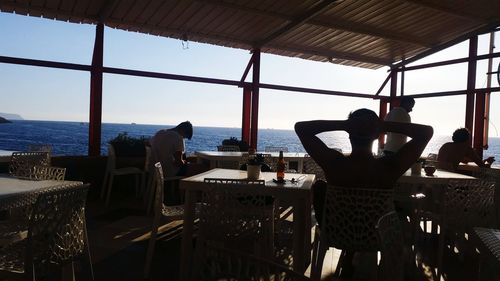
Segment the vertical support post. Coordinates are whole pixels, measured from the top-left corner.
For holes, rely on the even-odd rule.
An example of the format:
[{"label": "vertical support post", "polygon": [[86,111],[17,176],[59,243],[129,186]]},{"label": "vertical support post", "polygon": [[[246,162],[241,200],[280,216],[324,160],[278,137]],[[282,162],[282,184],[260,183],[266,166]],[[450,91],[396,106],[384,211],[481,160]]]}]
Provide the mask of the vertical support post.
[{"label": "vertical support post", "polygon": [[467,79],[466,109],[465,118],[465,127],[473,133],[474,117],[474,105],[475,85],[476,77],[477,61],[475,58],[477,55],[478,38],[479,37],[475,36],[469,39],[469,57]]},{"label": "vertical support post", "polygon": [[96,27],[96,35],[93,53],[91,70],[90,93],[90,102],[89,125],[89,150],[88,152],[89,156],[99,156],[101,147],[101,134],[102,112],[102,91],[103,69],[103,51],[104,29],[104,25],[100,22]]},{"label": "vertical support post", "polygon": [[405,77],[405,67],[403,64],[401,71],[401,76],[400,91],[400,95],[402,96],[404,95],[404,91]]},{"label": "vertical support post", "polygon": [[[382,120],[384,120],[386,115],[387,115],[387,109],[388,101],[385,99],[380,99],[379,112],[379,118]],[[383,149],[384,148],[385,140],[385,134],[381,134],[378,139],[378,147],[379,149]]]},{"label": "vertical support post", "polygon": [[391,70],[390,93],[390,110],[391,110],[398,104],[396,104],[397,88],[397,84],[398,72],[394,69]]},{"label": "vertical support post", "polygon": [[[483,147],[484,149],[488,149],[489,124],[490,116],[489,118],[490,112],[490,100],[491,92],[487,92],[485,96],[485,105],[484,120],[483,143]],[[494,47],[495,37],[495,32],[491,32],[490,37],[489,54],[493,54],[495,46]],[[488,73],[491,73],[493,68],[493,58],[490,57],[488,60]],[[491,87],[492,76],[491,74],[487,76],[487,88],[490,89]]]},{"label": "vertical support post", "polygon": [[242,119],[242,140],[246,142],[248,144],[250,144],[251,125],[251,121],[252,95],[251,88],[247,86],[243,86],[243,98]]},{"label": "vertical support post", "polygon": [[257,149],[258,125],[259,98],[260,73],[260,63],[261,53],[260,49],[255,49],[253,59],[254,59],[253,64],[252,92],[251,125],[251,139],[250,146]]}]

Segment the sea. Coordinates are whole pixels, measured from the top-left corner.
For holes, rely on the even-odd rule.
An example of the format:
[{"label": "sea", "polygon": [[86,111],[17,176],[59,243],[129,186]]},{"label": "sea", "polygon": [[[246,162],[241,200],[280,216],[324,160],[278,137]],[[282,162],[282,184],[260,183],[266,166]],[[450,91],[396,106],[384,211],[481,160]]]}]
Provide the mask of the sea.
[{"label": "sea", "polygon": [[[21,151],[26,150],[30,144],[52,144],[54,155],[88,155],[88,122],[82,122],[16,120],[11,123],[0,124],[0,150]],[[192,140],[186,140],[186,151],[188,155],[197,151],[216,150],[217,145],[221,144],[223,140],[232,137],[241,138],[241,128],[213,127],[199,127],[195,126]],[[109,140],[124,132],[131,136],[138,137],[152,137],[157,130],[174,127],[171,125],[120,124],[102,123],[102,132],[101,154],[106,155]],[[293,130],[269,129],[264,128],[258,130],[258,151],[264,151],[266,146],[274,146],[287,147],[290,152],[306,152]],[[351,152],[347,132],[329,132],[320,134],[319,137],[330,147],[340,149],[344,152]],[[450,136],[434,135],[424,151],[423,156],[433,153],[437,153],[441,145],[452,140]],[[484,151],[484,156],[493,156],[500,162],[500,137],[489,137],[489,149]],[[376,142],[373,150],[376,152]]]}]

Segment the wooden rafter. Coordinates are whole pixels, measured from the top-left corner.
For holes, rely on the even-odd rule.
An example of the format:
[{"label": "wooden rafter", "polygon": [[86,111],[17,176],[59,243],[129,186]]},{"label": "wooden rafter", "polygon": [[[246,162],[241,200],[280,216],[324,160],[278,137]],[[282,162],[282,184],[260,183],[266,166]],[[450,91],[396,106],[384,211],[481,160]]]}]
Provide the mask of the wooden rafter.
[{"label": "wooden rafter", "polygon": [[311,19],[316,16],[322,13],[338,0],[324,0],[319,3],[293,19],[289,22],[284,24],[270,34],[255,43],[255,46],[259,48],[269,43],[275,39],[295,29]]},{"label": "wooden rafter", "polygon": [[475,35],[479,35],[485,33],[487,33],[495,29],[500,26],[500,21],[497,21],[484,25],[472,31],[457,37],[454,39],[444,43],[436,46],[430,49],[412,57],[400,62],[393,65],[393,68],[398,68],[402,66],[416,61],[442,50],[464,41]]},{"label": "wooden rafter", "polygon": [[460,10],[460,11],[448,5],[444,5],[442,1],[415,0],[405,0],[419,6],[424,7],[426,7],[437,11],[445,13],[465,19],[473,21],[478,21],[486,23],[488,21],[485,19],[481,19],[479,15],[468,13]]},{"label": "wooden rafter", "polygon": [[286,46],[274,44],[271,44],[266,47],[269,48],[273,48],[281,50],[306,54],[311,55],[324,57],[328,59],[328,60],[337,59],[351,60],[361,62],[373,64],[386,66],[391,64],[391,60],[387,58],[387,60],[369,56],[361,55],[354,53],[343,52],[327,49],[313,48],[315,49],[305,49],[298,46],[286,45]]},{"label": "wooden rafter", "polygon": [[[374,27],[366,24],[350,21],[340,19],[336,19],[333,21],[329,21],[318,19],[311,19],[306,23],[313,25],[330,29],[334,29],[338,30],[381,38],[404,43],[410,43],[419,46],[428,47],[428,48],[433,46],[432,42],[424,38],[419,38],[421,37],[406,34],[392,30],[388,30]],[[282,19],[290,22],[293,18],[285,14],[253,8],[230,2],[215,0],[197,0],[195,1],[232,9],[253,14],[258,15]]]},{"label": "wooden rafter", "polygon": [[117,0],[105,0],[99,11],[98,16],[99,21],[103,23],[107,20],[113,11],[117,4]]}]

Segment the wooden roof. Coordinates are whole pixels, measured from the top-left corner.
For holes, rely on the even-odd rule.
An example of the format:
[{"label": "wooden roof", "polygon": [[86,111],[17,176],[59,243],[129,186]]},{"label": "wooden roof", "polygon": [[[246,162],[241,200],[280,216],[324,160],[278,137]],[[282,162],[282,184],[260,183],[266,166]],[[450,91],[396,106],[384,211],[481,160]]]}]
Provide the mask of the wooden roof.
[{"label": "wooden roof", "polygon": [[291,0],[264,1],[260,0],[186,0],[182,1],[166,0],[0,0],[0,11],[79,23],[104,24],[109,27],[186,40],[244,49],[261,48],[262,52],[319,61],[369,68],[377,68],[419,55],[426,54],[466,39],[470,34],[487,32],[500,25],[500,0],[342,0],[335,1]]}]

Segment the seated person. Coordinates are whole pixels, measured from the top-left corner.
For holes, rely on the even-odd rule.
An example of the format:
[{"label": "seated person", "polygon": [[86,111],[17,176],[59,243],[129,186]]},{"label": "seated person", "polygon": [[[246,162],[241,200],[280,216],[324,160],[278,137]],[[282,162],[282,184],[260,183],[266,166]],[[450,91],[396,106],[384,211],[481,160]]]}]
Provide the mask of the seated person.
[{"label": "seated person", "polygon": [[165,177],[176,176],[189,176],[197,174],[207,170],[204,166],[194,163],[188,163],[184,158],[185,144],[184,139],[191,139],[193,134],[193,126],[189,121],[185,121],[173,128],[160,130],[150,139],[153,163],[160,162],[162,166]]},{"label": "seated person", "polygon": [[[295,130],[308,154],[313,158],[324,171],[329,184],[346,187],[361,188],[371,187],[376,188],[391,188],[401,175],[416,162],[433,134],[432,127],[418,124],[381,121],[375,112],[367,109],[360,109],[351,113],[347,120],[331,121],[309,121],[296,123]],[[403,134],[412,138],[409,142],[405,144],[395,154],[375,158],[372,151],[373,142],[380,134],[387,132],[393,132]],[[326,145],[317,135],[324,132],[343,130],[348,133],[352,148],[351,154],[347,156]]]},{"label": "seated person", "polygon": [[[429,126],[416,124],[384,121],[380,120],[376,113],[367,109],[360,109],[351,113],[347,120],[329,121],[308,121],[296,123],[295,130],[305,149],[324,171],[328,183],[337,186],[357,188],[375,188],[380,189],[384,188],[391,189],[401,175],[416,162],[433,134],[433,129]],[[412,139],[393,154],[383,156],[375,159],[372,150],[373,141],[378,138],[380,133],[393,132],[408,136]],[[350,155],[346,156],[333,148],[329,148],[317,135],[324,132],[344,130],[349,134],[352,151]],[[321,222],[327,184],[318,180],[313,187],[313,203],[317,222]],[[346,264],[342,270],[342,275],[350,278],[353,273],[352,265]],[[346,260],[353,259],[354,255],[348,252],[345,257]],[[359,256],[359,260],[370,260],[369,256]]]},{"label": "seated person", "polygon": [[455,171],[459,165],[460,162],[467,163],[471,161],[475,163],[480,167],[490,167],[491,163],[495,161],[494,157],[489,157],[483,160],[482,160],[474,150],[468,143],[471,137],[469,130],[465,128],[461,128],[456,130],[453,134],[452,138],[453,142],[444,143],[439,150],[437,159],[438,163],[438,168],[445,169],[451,171]]}]

